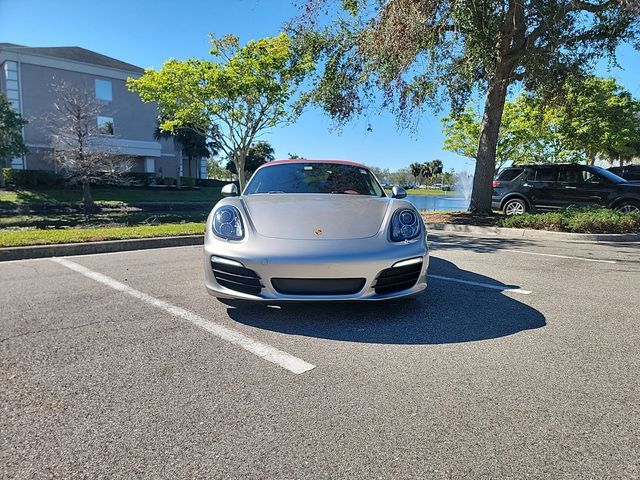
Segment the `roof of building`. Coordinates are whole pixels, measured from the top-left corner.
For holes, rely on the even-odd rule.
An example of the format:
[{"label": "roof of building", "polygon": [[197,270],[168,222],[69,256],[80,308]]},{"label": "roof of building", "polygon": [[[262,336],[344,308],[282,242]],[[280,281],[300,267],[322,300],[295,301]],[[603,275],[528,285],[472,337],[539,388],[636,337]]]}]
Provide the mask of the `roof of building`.
[{"label": "roof of building", "polygon": [[0,48],[17,52],[58,58],[95,65],[134,72],[143,73],[144,69],[135,65],[125,62],[116,59],[90,50],[75,46],[51,47],[31,47],[8,43],[0,43]]},{"label": "roof of building", "polygon": [[281,164],[296,163],[326,163],[339,164],[350,165],[359,167],[363,168],[367,168],[366,166],[360,163],[350,161],[342,160],[309,159],[299,158],[297,159],[292,159],[276,160],[263,164],[260,168],[275,165]]}]

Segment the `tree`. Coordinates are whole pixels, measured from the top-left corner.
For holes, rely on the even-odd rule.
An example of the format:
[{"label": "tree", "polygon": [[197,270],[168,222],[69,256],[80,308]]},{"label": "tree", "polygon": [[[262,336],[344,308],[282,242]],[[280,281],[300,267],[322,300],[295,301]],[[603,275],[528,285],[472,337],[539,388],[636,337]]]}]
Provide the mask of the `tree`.
[{"label": "tree", "polygon": [[409,169],[413,178],[414,178],[414,185],[418,185],[419,183],[419,177],[421,177],[424,169],[423,164],[417,163],[419,162],[415,162],[411,164],[410,163]]},{"label": "tree", "polygon": [[117,155],[115,144],[108,135],[104,135],[105,129],[104,125],[98,127],[97,118],[101,113],[102,106],[93,93],[64,82],[59,82],[54,87],[55,102],[52,115],[46,117],[46,127],[50,134],[54,162],[66,175],[76,180],[82,185],[84,211],[88,214],[97,210],[90,189],[91,182],[101,177],[104,171],[119,175],[129,169],[130,163],[127,157]]},{"label": "tree", "polygon": [[403,186],[402,187],[411,185],[412,180],[412,176],[410,171],[407,167],[399,170],[395,172],[391,172],[389,175],[389,179],[392,184],[398,186]]},{"label": "tree", "polygon": [[552,109],[559,134],[567,145],[582,152],[590,164],[594,164],[597,156],[599,156],[622,162],[640,153],[640,102],[612,78],[588,77],[584,82],[567,84],[564,89],[565,101]]},{"label": "tree", "polygon": [[207,160],[207,177],[209,178],[223,180],[231,179],[231,173],[218,162],[215,158],[212,157]]},{"label": "tree", "polygon": [[[176,147],[182,148],[182,153],[187,155],[189,168],[191,169],[192,159],[205,156],[216,156],[219,143],[214,134],[212,139],[208,140],[206,135],[190,127],[183,127],[177,128],[172,131],[164,131],[158,126],[153,134],[156,139],[165,139],[172,138]],[[180,175],[182,158],[178,158],[176,172],[176,186],[180,189]],[[193,176],[189,169],[188,176]],[[216,132],[217,128],[212,130]]]},{"label": "tree", "polygon": [[[259,141],[252,145],[247,153],[245,161],[245,177],[250,178],[259,167],[264,164],[275,159],[274,150],[268,142],[264,141]],[[226,169],[233,174],[237,174],[235,163],[233,161],[229,161],[226,166]]]},{"label": "tree", "polygon": [[194,59],[184,61],[168,60],[160,70],[147,70],[139,79],[128,79],[128,89],[139,93],[144,102],[157,102],[162,121],[159,128],[166,131],[173,131],[177,128],[188,126],[197,130],[204,135],[209,135],[213,125],[220,125],[220,151],[235,164],[241,189],[245,183],[245,161],[250,148],[256,138],[266,130],[280,124],[291,121],[300,113],[301,107],[299,87],[305,76],[315,66],[307,54],[298,55],[288,34],[282,33],[277,36],[248,42],[244,47],[240,46],[238,37],[230,35],[219,38],[212,37],[210,54],[214,57],[213,61]]},{"label": "tree", "polygon": [[449,171],[443,173],[443,184],[449,186],[453,188],[455,186],[456,182],[456,173],[454,169],[450,169]]},{"label": "tree", "polygon": [[[522,93],[514,101],[506,101],[496,151],[496,171],[510,160],[515,164],[572,162],[587,161],[593,164],[597,155],[617,161],[631,158],[639,153],[640,135],[640,103],[612,79],[589,77],[578,83],[566,83],[561,90],[562,101],[551,105],[543,98],[533,93]],[[481,122],[480,118],[471,107],[460,114],[443,119],[445,139],[444,148],[455,153],[475,159],[475,145]]]},{"label": "tree", "polygon": [[5,181],[2,169],[7,165],[7,161],[12,157],[22,155],[28,152],[22,136],[22,127],[28,123],[11,106],[4,94],[0,92],[0,187],[5,188]]},{"label": "tree", "polygon": [[[515,101],[505,103],[501,126],[496,147],[495,164],[495,172],[499,171],[507,162],[520,163],[541,163],[567,160],[559,144],[561,140],[557,132],[552,131],[549,115],[530,105],[523,96],[519,96]],[[481,118],[473,107],[469,107],[462,112],[443,118],[443,131],[445,138],[443,148],[456,154],[476,160],[477,145],[481,124]]]},{"label": "tree", "polygon": [[[542,92],[550,99],[565,78],[578,77],[591,70],[595,60],[603,57],[614,58],[617,46],[625,42],[640,43],[637,2],[632,0],[458,0],[307,0],[300,20],[292,28],[302,44],[316,55],[323,65],[312,98],[340,123],[368,110],[365,106],[382,99],[382,104],[391,108],[403,124],[426,106],[438,107],[443,96],[449,97],[454,112],[462,111],[473,93],[480,92],[485,98],[477,145],[474,186],[469,210],[478,213],[491,213],[491,184],[495,168],[495,157],[504,106],[509,87],[521,81],[528,90]],[[335,21],[330,23],[321,18],[324,12],[334,16]]]},{"label": "tree", "polygon": [[432,161],[423,163],[423,177],[430,179],[438,175],[442,174],[443,170],[443,164],[441,160],[436,159]]}]

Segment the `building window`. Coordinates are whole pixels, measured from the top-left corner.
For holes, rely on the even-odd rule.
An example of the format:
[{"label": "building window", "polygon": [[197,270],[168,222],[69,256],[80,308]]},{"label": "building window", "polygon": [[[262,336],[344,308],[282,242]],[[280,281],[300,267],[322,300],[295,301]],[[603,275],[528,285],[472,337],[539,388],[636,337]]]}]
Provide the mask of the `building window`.
[{"label": "building window", "polygon": [[114,122],[112,117],[97,116],[97,124],[99,133],[105,135],[114,135]]},{"label": "building window", "polygon": [[107,101],[112,101],[112,81],[96,79],[95,84],[96,98],[100,100]]}]

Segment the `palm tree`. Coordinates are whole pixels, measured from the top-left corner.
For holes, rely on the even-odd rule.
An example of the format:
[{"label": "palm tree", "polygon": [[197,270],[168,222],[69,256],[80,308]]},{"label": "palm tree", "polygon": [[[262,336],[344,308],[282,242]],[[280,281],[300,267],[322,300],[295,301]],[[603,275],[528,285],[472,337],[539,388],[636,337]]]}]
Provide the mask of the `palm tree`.
[{"label": "palm tree", "polygon": [[[207,137],[201,134],[195,130],[187,127],[179,128],[172,132],[162,131],[158,126],[154,133],[154,138],[158,139],[166,139],[173,138],[175,145],[179,144],[182,149],[183,154],[186,154],[188,161],[188,176],[193,176],[191,170],[191,163],[194,158],[205,156],[216,156],[219,144],[214,140],[208,140]],[[177,163],[176,184],[180,189],[180,163]],[[182,157],[176,161],[182,163]]]},{"label": "palm tree", "polygon": [[417,163],[412,163],[409,167],[412,176],[414,177],[416,186],[418,183],[418,177],[422,176],[423,168],[423,164],[418,163],[416,162]]}]

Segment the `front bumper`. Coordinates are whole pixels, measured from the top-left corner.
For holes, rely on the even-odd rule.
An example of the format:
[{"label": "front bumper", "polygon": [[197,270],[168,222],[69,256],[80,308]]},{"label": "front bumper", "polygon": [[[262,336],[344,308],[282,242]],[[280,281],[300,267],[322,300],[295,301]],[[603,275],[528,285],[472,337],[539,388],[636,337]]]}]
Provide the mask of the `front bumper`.
[{"label": "front bumper", "polygon": [[[352,240],[285,240],[262,237],[249,243],[225,242],[207,234],[204,249],[205,286],[211,295],[221,298],[274,302],[299,301],[380,301],[415,295],[425,290],[428,265],[428,252],[425,239],[421,237],[411,242],[393,244],[378,236],[366,239]],[[365,279],[360,291],[345,294],[311,294],[305,293],[287,294],[277,291],[271,279]],[[245,293],[225,287],[217,280],[212,267],[212,257],[239,262],[245,268],[255,272],[261,286],[258,293]],[[376,292],[376,283],[381,272],[394,267],[397,263],[411,259],[421,259],[418,278],[414,285],[404,290],[387,293]]]}]

